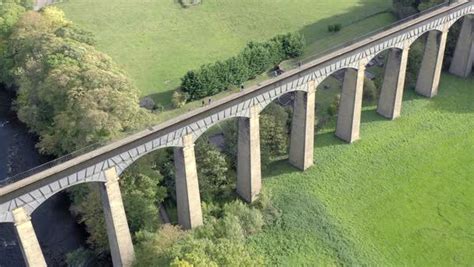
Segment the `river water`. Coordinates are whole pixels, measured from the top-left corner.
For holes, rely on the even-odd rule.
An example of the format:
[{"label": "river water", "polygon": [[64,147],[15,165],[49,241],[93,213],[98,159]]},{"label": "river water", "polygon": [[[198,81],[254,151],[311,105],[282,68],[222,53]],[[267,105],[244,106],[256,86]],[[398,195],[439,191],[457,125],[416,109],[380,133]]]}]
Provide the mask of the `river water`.
[{"label": "river water", "polygon": [[[85,245],[86,233],[83,226],[78,225],[68,210],[70,202],[66,193],[59,193],[48,200],[37,209],[32,215],[32,222],[48,266],[65,266],[65,256],[67,253]],[[15,112],[10,109],[14,94],[6,91],[0,87],[0,181],[8,177],[27,170],[40,164],[45,162],[49,159],[40,155],[35,148],[37,138],[33,135],[29,133],[27,127],[17,120]],[[14,227],[12,223],[0,223],[0,267],[20,267],[25,266],[18,240],[14,231]]]}]

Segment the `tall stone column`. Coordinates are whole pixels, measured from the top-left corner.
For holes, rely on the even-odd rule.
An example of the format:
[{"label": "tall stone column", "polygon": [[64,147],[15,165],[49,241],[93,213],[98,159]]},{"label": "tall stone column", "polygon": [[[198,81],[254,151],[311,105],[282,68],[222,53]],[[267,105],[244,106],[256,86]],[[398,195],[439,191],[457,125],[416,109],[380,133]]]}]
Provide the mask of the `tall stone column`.
[{"label": "tall stone column", "polygon": [[192,134],[183,137],[182,142],[184,147],[175,148],[174,153],[174,157],[176,172],[176,193],[177,201],[178,223],[185,229],[190,229],[202,225],[203,223],[200,195],[196,164],[193,138]]},{"label": "tall stone column", "polygon": [[314,80],[308,83],[308,92],[296,91],[295,95],[290,142],[289,161],[293,166],[302,170],[305,170],[313,165],[314,137],[315,106],[316,84]]},{"label": "tall stone column", "polygon": [[105,218],[107,232],[111,255],[112,257],[113,266],[131,266],[134,259],[134,249],[130,232],[125,212],[121,193],[119,183],[119,179],[115,167],[105,170],[106,182],[100,185],[100,192]]},{"label": "tall stone column", "polygon": [[450,67],[449,71],[453,74],[462,77],[468,77],[472,71],[474,60],[474,15],[469,15],[464,17],[462,26],[457,42],[453,58]]},{"label": "tall stone column", "polygon": [[430,98],[436,96],[438,92],[440,77],[442,68],[447,37],[447,30],[442,32],[436,31],[430,31],[427,38],[422,62],[416,85],[416,92],[422,95]]},{"label": "tall stone column", "polygon": [[31,221],[31,217],[29,216],[24,208],[20,207],[12,211],[14,220],[15,229],[19,240],[21,245],[21,250],[27,267],[38,267],[47,266],[34,230]]},{"label": "tall stone column", "polygon": [[246,202],[252,202],[257,198],[261,188],[261,163],[260,146],[259,123],[259,112],[256,106],[250,108],[250,114],[249,118],[239,118],[238,125],[237,171],[237,192]]},{"label": "tall stone column", "polygon": [[339,108],[336,130],[336,136],[347,142],[351,143],[359,139],[361,115],[362,100],[365,72],[365,63],[360,63],[358,70],[352,69],[346,69]]},{"label": "tall stone column", "polygon": [[390,50],[385,70],[384,78],[381,93],[378,104],[377,111],[380,115],[390,119],[394,119],[400,116],[401,108],[402,104],[405,79],[409,50],[409,47],[407,47],[402,50],[396,49]]}]

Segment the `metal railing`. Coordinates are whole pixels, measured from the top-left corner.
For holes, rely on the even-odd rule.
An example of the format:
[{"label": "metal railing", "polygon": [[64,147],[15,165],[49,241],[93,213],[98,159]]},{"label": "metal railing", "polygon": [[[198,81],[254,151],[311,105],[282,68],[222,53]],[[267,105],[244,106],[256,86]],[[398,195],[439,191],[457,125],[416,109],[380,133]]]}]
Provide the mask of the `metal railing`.
[{"label": "metal railing", "polygon": [[[351,40],[330,48],[317,53],[299,60],[302,64],[308,63],[322,57],[324,55],[326,55],[347,47],[375,35],[396,27],[402,24],[434,11],[438,9],[452,4],[452,1],[445,1],[445,2],[422,11],[412,15],[404,18],[395,22],[380,28],[369,32],[359,36]],[[292,68],[297,69],[298,67]]]}]

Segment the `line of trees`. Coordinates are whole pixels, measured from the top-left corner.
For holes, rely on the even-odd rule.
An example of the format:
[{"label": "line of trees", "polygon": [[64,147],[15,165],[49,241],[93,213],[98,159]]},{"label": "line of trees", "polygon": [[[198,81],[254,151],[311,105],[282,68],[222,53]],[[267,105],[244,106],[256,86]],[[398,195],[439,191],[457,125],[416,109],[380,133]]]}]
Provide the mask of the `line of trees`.
[{"label": "line of trees", "polygon": [[255,77],[284,60],[300,56],[302,54],[305,43],[302,35],[298,33],[289,33],[284,35],[279,35],[266,42],[250,42],[238,55],[223,61],[218,61],[213,64],[202,65],[198,70],[192,70],[186,73],[182,79],[180,89],[186,95],[185,100],[195,100],[216,94],[227,89],[232,86],[239,86],[244,82]]}]

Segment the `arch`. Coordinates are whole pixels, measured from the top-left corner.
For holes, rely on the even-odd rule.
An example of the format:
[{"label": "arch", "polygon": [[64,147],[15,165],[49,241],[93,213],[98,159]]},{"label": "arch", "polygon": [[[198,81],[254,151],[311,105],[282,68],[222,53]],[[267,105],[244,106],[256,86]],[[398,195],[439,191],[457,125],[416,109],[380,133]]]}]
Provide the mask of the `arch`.
[{"label": "arch", "polygon": [[376,53],[372,54],[371,56],[367,58],[368,62],[367,64],[374,59],[379,55],[383,53],[384,52],[392,50],[392,49],[397,50],[402,50],[405,48],[398,46],[394,46],[392,47],[387,47],[381,50]]},{"label": "arch", "polygon": [[56,194],[63,191],[68,188],[77,185],[85,183],[93,183],[91,182],[100,183],[105,183],[105,175],[102,171],[100,175],[95,175],[92,177],[85,177],[81,180],[71,181],[66,177],[62,179],[46,185],[16,197],[7,202],[3,203],[0,207],[0,222],[14,222],[12,211],[17,208],[22,207],[27,211],[28,215],[30,215],[47,200]]},{"label": "arch", "polygon": [[232,116],[224,118],[224,119],[212,122],[212,124],[207,125],[207,127],[198,133],[197,134],[193,134],[194,142],[195,142],[210,129],[217,125],[217,124],[222,123],[226,121],[228,121],[232,119],[245,118],[248,116],[243,116],[235,115],[237,116]]},{"label": "arch", "polygon": [[259,105],[259,113],[260,113],[269,105],[278,98],[279,98],[285,95],[290,94],[297,91],[307,92],[308,88],[308,82],[305,83],[305,84],[299,87],[293,88],[284,92],[282,92],[279,94],[275,94],[268,98],[263,102],[262,101]]},{"label": "arch", "polygon": [[321,84],[331,76],[337,72],[344,70],[344,71],[348,69],[352,69],[358,71],[359,68],[357,67],[344,67],[337,69],[327,73],[326,74],[325,76],[318,77],[318,83],[317,81],[316,86],[319,86]]},{"label": "arch", "polygon": [[447,27],[449,31],[453,25],[457,22],[463,18],[464,18],[470,15],[474,15],[474,8],[470,8],[472,9],[466,12],[468,13],[465,13],[458,17],[454,19],[447,23]]},{"label": "arch", "polygon": [[410,47],[419,39],[426,34],[429,34],[429,32],[439,32],[437,33],[441,34],[444,32],[440,29],[435,28],[433,29],[429,29],[421,32],[416,36],[408,40],[407,39],[407,43],[408,47]]}]

